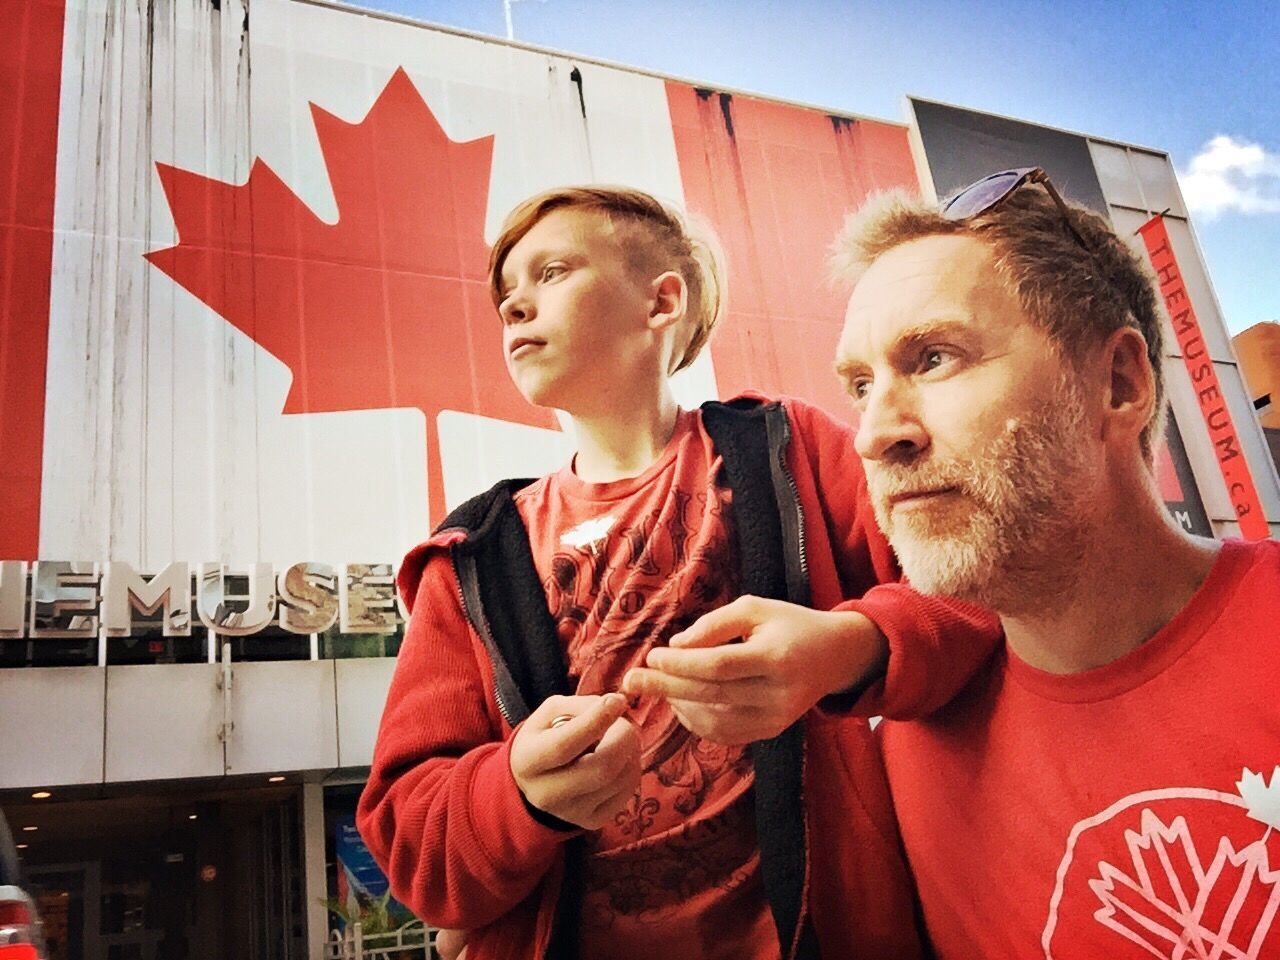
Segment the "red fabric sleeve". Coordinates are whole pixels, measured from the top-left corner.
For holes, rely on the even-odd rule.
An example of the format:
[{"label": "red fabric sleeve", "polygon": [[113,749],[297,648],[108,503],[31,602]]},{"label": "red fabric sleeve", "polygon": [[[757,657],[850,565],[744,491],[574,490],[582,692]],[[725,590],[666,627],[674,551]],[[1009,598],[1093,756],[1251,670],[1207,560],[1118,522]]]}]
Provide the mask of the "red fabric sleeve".
[{"label": "red fabric sleeve", "polygon": [[[851,707],[855,714],[901,720],[924,718],[948,703],[990,658],[1003,639],[998,617],[987,609],[956,600],[917,593],[906,582],[874,586],[863,597],[840,604],[834,609],[859,611],[873,621],[887,638],[890,650],[886,676],[865,689]],[[823,701],[824,710],[840,705]]]},{"label": "red fabric sleeve", "polygon": [[369,850],[388,876],[393,894],[429,924],[469,930],[490,923],[527,898],[555,862],[562,843],[576,833],[558,831],[535,822],[527,810],[509,767],[509,743],[489,707],[491,678],[481,668],[472,632],[461,608],[455,573],[447,551],[433,551],[426,563],[381,722],[369,779],[359,802],[356,821]]},{"label": "red fabric sleeve", "polygon": [[800,436],[809,462],[839,576],[842,596],[849,598],[835,609],[859,611],[873,621],[889,641],[888,674],[860,693],[851,704],[847,698],[826,698],[820,708],[838,713],[848,709],[862,716],[881,715],[899,720],[925,717],[950,701],[961,690],[1001,643],[1002,634],[996,614],[969,603],[918,593],[902,580],[895,555],[875,520],[862,463],[853,445],[854,430],[804,402],[786,401],[793,426],[793,439]]}]

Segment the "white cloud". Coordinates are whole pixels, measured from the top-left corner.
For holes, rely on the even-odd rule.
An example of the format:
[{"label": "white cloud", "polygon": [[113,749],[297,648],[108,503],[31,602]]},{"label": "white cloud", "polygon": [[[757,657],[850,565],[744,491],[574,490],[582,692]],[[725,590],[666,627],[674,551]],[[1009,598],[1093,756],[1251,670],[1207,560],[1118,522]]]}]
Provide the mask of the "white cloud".
[{"label": "white cloud", "polygon": [[1184,197],[1191,211],[1212,219],[1225,211],[1237,211],[1245,213],[1280,213],[1280,152],[1271,152],[1261,145],[1219,134],[1212,138],[1191,161],[1187,169],[1179,171],[1178,176]]}]

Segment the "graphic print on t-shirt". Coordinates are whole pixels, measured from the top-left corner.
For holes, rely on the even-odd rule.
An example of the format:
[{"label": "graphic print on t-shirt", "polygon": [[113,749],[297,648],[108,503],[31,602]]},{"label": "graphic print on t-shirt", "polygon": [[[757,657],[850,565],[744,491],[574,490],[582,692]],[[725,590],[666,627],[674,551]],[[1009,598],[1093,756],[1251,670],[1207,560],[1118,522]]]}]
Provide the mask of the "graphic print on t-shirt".
[{"label": "graphic print on t-shirt", "polygon": [[1262,776],[1245,768],[1235,794],[1201,787],[1155,789],[1126,796],[1096,815],[1082,820],[1070,831],[1042,937],[1045,960],[1063,960],[1080,955],[1072,951],[1074,941],[1099,942],[1095,931],[1085,936],[1087,926],[1100,924],[1115,935],[1108,956],[1117,960],[1160,958],[1164,960],[1255,960],[1280,954],[1280,765],[1267,785]]}]

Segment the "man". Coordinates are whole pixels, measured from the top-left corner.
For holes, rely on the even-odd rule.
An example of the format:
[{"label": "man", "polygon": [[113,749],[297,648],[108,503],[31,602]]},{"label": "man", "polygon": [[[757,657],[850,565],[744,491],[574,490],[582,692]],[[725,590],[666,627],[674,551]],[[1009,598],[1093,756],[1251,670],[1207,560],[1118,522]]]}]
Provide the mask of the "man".
[{"label": "man", "polygon": [[[886,769],[930,938],[940,957],[1280,957],[1280,769],[1268,785],[1259,774],[1280,762],[1280,544],[1193,539],[1172,524],[1155,490],[1151,455],[1162,425],[1161,327],[1147,270],[1097,216],[1063,203],[1038,169],[998,174],[967,189],[939,212],[896,196],[877,201],[852,218],[839,243],[838,270],[854,284],[836,366],[862,416],[857,438],[877,516],[916,589],[987,604],[1000,613],[1006,646],[967,690],[928,720],[881,725]],[[685,721],[707,737],[726,724],[742,650],[763,637],[790,649],[839,629],[839,615],[744,599],[703,618],[629,679],[629,686],[680,697]],[[748,643],[716,647],[737,635]]]}]

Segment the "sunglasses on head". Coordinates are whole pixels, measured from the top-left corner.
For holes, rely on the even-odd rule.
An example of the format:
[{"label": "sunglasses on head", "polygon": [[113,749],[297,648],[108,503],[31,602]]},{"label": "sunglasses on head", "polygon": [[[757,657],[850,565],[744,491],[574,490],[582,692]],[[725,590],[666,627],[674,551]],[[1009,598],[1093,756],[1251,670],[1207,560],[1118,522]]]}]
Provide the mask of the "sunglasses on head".
[{"label": "sunglasses on head", "polygon": [[1064,225],[1074,239],[1088,255],[1093,264],[1096,278],[1114,291],[1133,314],[1137,316],[1127,295],[1103,270],[1094,245],[1087,241],[1072,223],[1066,204],[1041,167],[1029,167],[1006,170],[989,175],[967,186],[942,205],[940,212],[945,219],[958,222],[966,221],[995,209],[1020,188],[1028,184],[1040,184],[1057,207]]},{"label": "sunglasses on head", "polygon": [[1096,252],[1072,224],[1066,204],[1041,167],[1031,167],[1006,170],[989,175],[965,187],[942,206],[940,212],[945,219],[953,221],[964,221],[993,210],[1020,188],[1028,184],[1041,184],[1060,212],[1065,226],[1076,241],[1092,256]]}]

